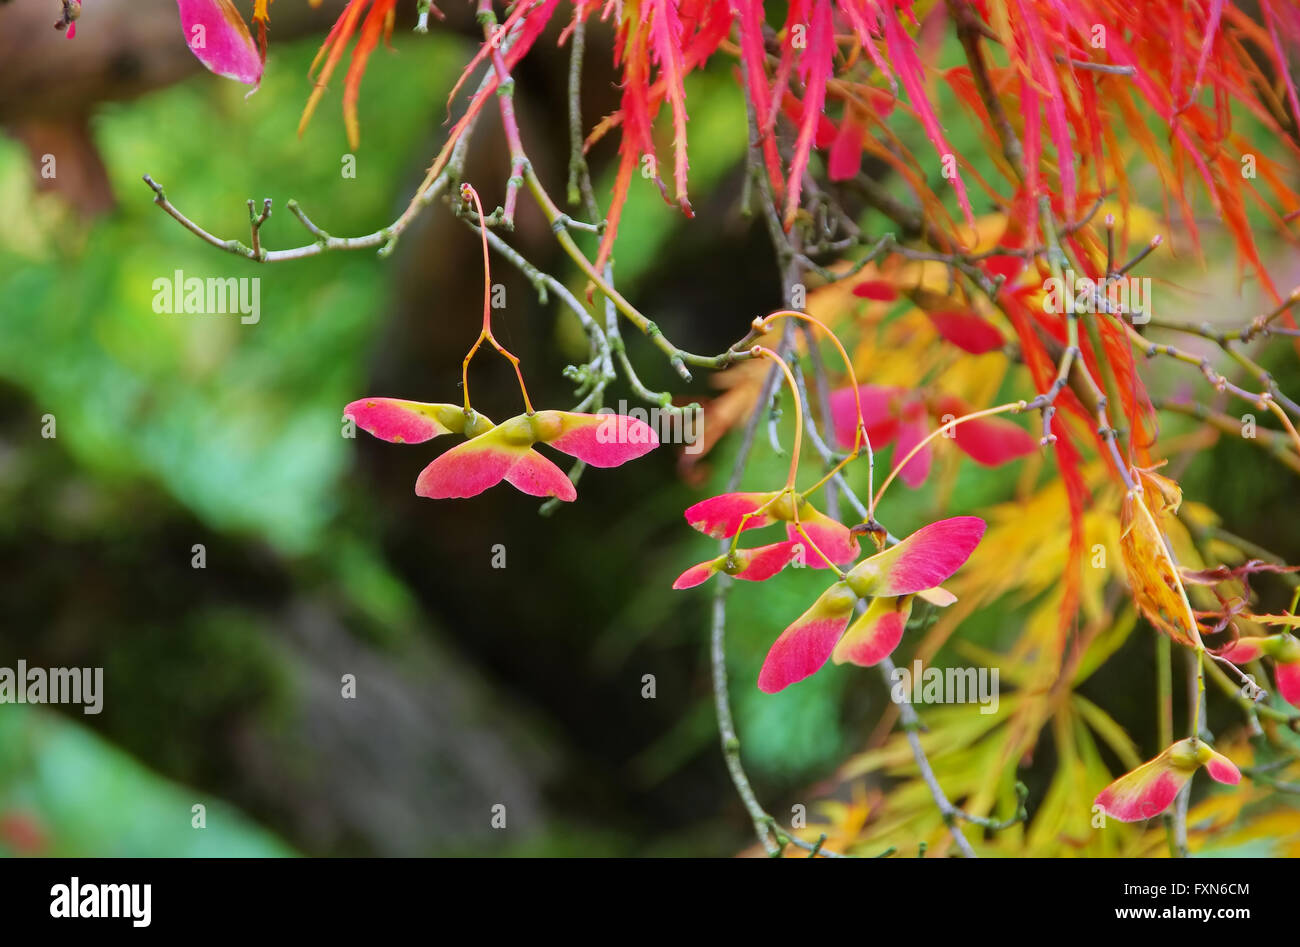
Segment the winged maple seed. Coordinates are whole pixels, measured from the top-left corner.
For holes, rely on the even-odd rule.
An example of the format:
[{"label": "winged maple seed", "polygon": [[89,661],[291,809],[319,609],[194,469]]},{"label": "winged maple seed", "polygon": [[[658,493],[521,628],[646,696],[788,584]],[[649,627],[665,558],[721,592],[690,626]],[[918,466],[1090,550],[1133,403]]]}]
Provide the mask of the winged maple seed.
[{"label": "winged maple seed", "polygon": [[[762,493],[736,493],[720,495],[700,502],[685,510],[685,517],[692,527],[714,538],[732,538],[739,532],[780,522],[785,522],[788,538],[794,540],[800,539],[799,527],[826,554],[832,564],[844,564],[855,559],[859,551],[856,538],[849,528],[818,511],[805,497],[790,490]],[[819,569],[827,564],[825,560],[810,561],[810,565]]]},{"label": "winged maple seed", "polygon": [[827,568],[849,563],[857,557],[859,550],[857,539],[849,528],[816,510],[804,496],[788,489],[763,493],[732,493],[709,498],[685,510],[687,522],[701,532],[718,539],[736,538],[741,532],[779,522],[786,522],[787,541],[746,549],[733,548],[723,555],[688,568],[674,583],[673,589],[689,588],[700,584],[719,572],[750,581],[762,581],[776,574],[795,560],[814,568]]},{"label": "winged maple seed", "polygon": [[187,45],[204,66],[217,75],[251,85],[256,85],[262,80],[263,60],[242,16],[230,0],[178,0],[181,22]]},{"label": "winged maple seed", "polygon": [[1197,770],[1203,766],[1215,781],[1228,785],[1237,785],[1242,776],[1237,766],[1202,740],[1190,737],[1174,743],[1158,756],[1114,781],[1097,796],[1094,805],[1101,807],[1109,817],[1125,822],[1138,822],[1158,816],[1167,809]]},{"label": "winged maple seed", "polygon": [[[1239,665],[1265,657],[1273,658],[1274,674],[1279,694],[1291,705],[1300,708],[1300,641],[1291,635],[1284,633],[1265,637],[1242,637],[1226,650],[1218,654],[1220,658]],[[1297,617],[1289,615],[1281,616],[1248,616],[1263,623],[1297,623]]]},{"label": "winged maple seed", "polygon": [[925,309],[926,315],[942,338],[969,354],[978,355],[1000,350],[1006,343],[1001,331],[972,310],[950,309]]},{"label": "winged maple seed", "polygon": [[[811,607],[784,631],[773,644],[760,671],[758,686],[765,693],[774,693],[813,674],[834,654],[838,663],[848,662],[869,667],[890,655],[901,639],[914,595],[919,595],[942,607],[956,599],[938,586],[962,566],[983,537],[985,522],[976,516],[960,516],[929,524],[889,548],[862,561],[824,592]],[[875,599],[850,628],[849,621],[859,599]]]},{"label": "winged maple seed", "polygon": [[[261,50],[254,42],[244,19],[231,0],[176,0],[186,44],[204,66],[217,75],[251,85],[260,84],[266,52],[265,42],[269,0],[256,0],[254,14],[261,38]],[[81,12],[80,0],[64,0],[62,15],[54,27],[65,31],[68,39],[75,39],[77,22]]]},{"label": "winged maple seed", "polygon": [[644,455],[659,444],[655,429],[638,419],[612,413],[598,415],[549,410],[520,415],[497,425],[481,414],[452,404],[424,403],[388,398],[367,398],[347,404],[343,414],[372,435],[394,443],[420,443],[447,433],[461,433],[469,439],[438,457],[423,470],[416,482],[416,495],[432,498],[465,498],[477,495],[504,480],[528,495],[573,501],[577,492],[567,474],[532,448],[541,442],[596,467],[613,467]]},{"label": "winged maple seed", "polygon": [[763,581],[777,574],[799,555],[802,544],[792,539],[781,542],[752,548],[738,549],[688,568],[675,581],[672,587],[678,590],[694,587],[701,584],[717,573],[723,572],[735,578],[751,581]]}]

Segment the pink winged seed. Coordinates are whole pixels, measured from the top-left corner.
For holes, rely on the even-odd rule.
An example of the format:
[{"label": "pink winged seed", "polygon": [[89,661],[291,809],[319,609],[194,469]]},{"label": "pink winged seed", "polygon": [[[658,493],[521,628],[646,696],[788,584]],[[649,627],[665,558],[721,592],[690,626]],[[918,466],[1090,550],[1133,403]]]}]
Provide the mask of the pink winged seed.
[{"label": "pink winged seed", "polygon": [[1232,645],[1232,647],[1220,653],[1219,657],[1238,665],[1254,661],[1264,653],[1264,639],[1260,637],[1240,637]]},{"label": "pink winged seed", "polygon": [[197,58],[213,73],[251,85],[259,83],[262,76],[263,65],[257,48],[240,13],[229,0],[178,0],[179,13],[186,43]]},{"label": "pink winged seed", "polygon": [[732,576],[750,581],[763,581],[777,574],[785,568],[791,560],[796,544],[788,541],[737,551],[743,567]]},{"label": "pink winged seed", "polygon": [[412,444],[424,442],[440,435],[463,429],[463,421],[460,428],[449,427],[445,421],[454,419],[462,410],[454,405],[420,403],[390,398],[368,398],[355,401],[345,407],[343,417],[351,419],[365,431],[385,441]]},{"label": "pink winged seed", "polygon": [[848,624],[857,598],[845,582],[837,582],[824,592],[812,606],[783,632],[773,644],[763,664],[758,680],[758,688],[765,693],[774,693],[813,674],[826,663]]},{"label": "pink winged seed", "polygon": [[576,499],[576,490],[564,472],[553,463],[525,445],[503,443],[501,438],[492,438],[499,428],[463,443],[445,453],[426,466],[417,479],[415,492],[420,496],[437,499],[474,497],[504,480],[526,494],[542,497],[555,496],[567,502]]},{"label": "pink winged seed", "polygon": [[1109,817],[1125,822],[1135,822],[1152,818],[1164,812],[1200,766],[1204,765],[1212,778],[1221,783],[1235,785],[1240,782],[1241,772],[1229,759],[1208,746],[1188,738],[1176,742],[1154,758],[1115,780],[1097,796],[1094,804],[1101,806]]},{"label": "pink winged seed", "polygon": [[1240,665],[1258,659],[1263,653],[1263,644],[1267,639],[1260,637],[1244,637],[1239,639],[1230,647],[1218,656],[1232,663]]},{"label": "pink winged seed", "polygon": [[[811,541],[837,566],[854,561],[859,553],[859,546],[856,538],[848,527],[824,514],[811,508],[811,504],[805,504],[799,512],[801,526]],[[814,549],[806,549],[805,562],[810,568],[829,568],[827,562]],[[804,543],[802,538],[791,521],[787,526],[787,536],[792,543]]]},{"label": "pink winged seed", "polygon": [[[745,514],[751,513],[773,498],[774,493],[731,493],[708,498],[693,505],[686,510],[684,515],[689,524],[698,531],[717,539],[729,538],[735,535]],[[746,529],[756,528],[774,522],[769,510],[744,522]]]},{"label": "pink winged seed", "polygon": [[940,585],[963,565],[980,541],[986,528],[983,520],[973,516],[959,516],[935,522],[919,529],[896,545],[858,564],[849,574],[851,580],[865,581],[873,579],[869,594],[880,596],[896,596],[916,593]]},{"label": "pink winged seed", "polygon": [[702,584],[718,572],[721,568],[719,558],[694,565],[683,572],[674,582],[672,586],[673,590],[682,590],[695,587]]},{"label": "pink winged seed", "polygon": [[1278,692],[1283,699],[1294,707],[1300,708],[1300,663],[1284,663],[1278,660],[1275,664],[1275,676]]},{"label": "pink winged seed", "polygon": [[894,467],[903,466],[898,476],[910,488],[915,489],[922,485],[927,478],[930,471],[933,453],[929,445],[924,446],[903,465],[904,461],[912,450],[924,441],[929,432],[924,415],[905,421],[899,425],[893,460]]},{"label": "pink winged seed", "polygon": [[[873,447],[878,448],[890,442],[896,436],[898,421],[893,412],[894,402],[904,393],[905,389],[873,385],[860,385],[858,391],[866,433]],[[843,448],[848,449],[853,446],[857,414],[857,403],[852,387],[831,392],[830,399],[832,421],[837,439]]]},{"label": "pink winged seed", "polygon": [[426,466],[417,479],[415,491],[420,496],[437,499],[454,498],[466,498],[478,495],[505,479],[522,456],[531,451],[527,446],[507,445],[492,437],[499,428],[460,444],[440,456]]},{"label": "pink winged seed", "polygon": [[874,666],[893,653],[901,641],[911,609],[911,597],[906,597],[902,600],[891,598],[875,598],[866,611],[852,624],[834,649],[833,658],[836,664],[849,663],[865,667]]},{"label": "pink winged seed", "polygon": [[1013,422],[999,418],[981,418],[957,425],[954,430],[957,446],[972,459],[984,466],[998,466],[1011,460],[1034,452],[1039,446],[1039,441]]},{"label": "pink winged seed", "polygon": [[971,354],[983,354],[1003,348],[1004,341],[1000,331],[980,316],[973,313],[954,310],[926,312],[929,318],[942,338],[961,349]]},{"label": "pink winged seed", "polygon": [[[779,573],[791,561],[796,543],[786,541],[748,549],[737,549],[734,559],[739,567],[731,577],[748,581],[763,581]],[[684,571],[673,584],[673,588],[679,590],[697,586],[725,568],[727,556],[723,555],[713,559],[693,566]]]},{"label": "pink winged seed", "polygon": [[1218,782],[1228,785],[1238,785],[1241,779],[1241,773],[1237,766],[1226,757],[1216,752],[1211,751],[1211,755],[1205,764],[1206,770],[1210,776]]},{"label": "pink winged seed", "polygon": [[555,464],[534,450],[529,449],[512,465],[505,476],[505,480],[523,493],[538,497],[556,497],[565,502],[573,502],[576,498],[576,488],[565,472]]},{"label": "pink winged seed", "polygon": [[1194,772],[1163,765],[1167,762],[1157,758],[1115,781],[1097,796],[1094,804],[1101,806],[1108,816],[1122,822],[1135,822],[1153,818],[1166,810]]},{"label": "pink winged seed", "polygon": [[658,435],[650,425],[638,419],[613,413],[596,415],[554,411],[538,412],[539,426],[544,426],[545,422],[555,419],[559,420],[560,434],[543,441],[554,448],[577,458],[592,466],[605,468],[617,466],[646,454],[659,445]]}]

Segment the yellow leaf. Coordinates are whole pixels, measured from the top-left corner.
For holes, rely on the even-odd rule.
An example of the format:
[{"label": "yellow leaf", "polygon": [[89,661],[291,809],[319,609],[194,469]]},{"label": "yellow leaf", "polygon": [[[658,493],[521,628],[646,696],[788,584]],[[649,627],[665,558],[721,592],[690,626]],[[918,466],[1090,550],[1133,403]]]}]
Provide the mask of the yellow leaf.
[{"label": "yellow leaf", "polygon": [[1121,556],[1135,601],[1142,613],[1155,627],[1181,644],[1193,646],[1200,633],[1162,525],[1170,521],[1181,500],[1181,492],[1174,481],[1147,470],[1137,470],[1137,486],[1125,495],[1121,509]]}]

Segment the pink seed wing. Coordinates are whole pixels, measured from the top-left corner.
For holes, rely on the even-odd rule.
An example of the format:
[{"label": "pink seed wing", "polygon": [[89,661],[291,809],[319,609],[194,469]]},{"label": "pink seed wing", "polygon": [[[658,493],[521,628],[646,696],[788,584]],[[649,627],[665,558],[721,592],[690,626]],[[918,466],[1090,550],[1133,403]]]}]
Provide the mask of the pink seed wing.
[{"label": "pink seed wing", "polygon": [[565,472],[555,464],[534,450],[528,449],[522,454],[505,475],[505,480],[525,494],[538,497],[556,497],[565,502],[573,502],[576,498],[576,488]]},{"label": "pink seed wing", "polygon": [[957,571],[967,560],[983,536],[986,526],[982,518],[971,516],[962,516],[942,520],[928,525],[912,534],[893,549],[903,548],[902,553],[897,553],[893,566],[883,578],[881,586],[876,592],[880,595],[899,595],[922,591],[939,585]]},{"label": "pink seed wing", "polygon": [[[903,421],[899,426],[893,461],[895,467],[901,466],[910,452],[925,439],[929,431],[923,416]],[[899,474],[900,479],[910,488],[915,489],[922,485],[928,476],[931,467],[932,453],[930,446],[926,445],[917,452],[903,467]]]},{"label": "pink seed wing", "polygon": [[863,130],[852,110],[847,110],[837,135],[831,146],[827,159],[827,170],[831,181],[842,181],[855,177],[861,169],[861,157],[863,149]]},{"label": "pink seed wing", "polygon": [[1244,664],[1257,659],[1263,654],[1263,644],[1267,639],[1260,637],[1244,637],[1239,639],[1218,656],[1234,664]]},{"label": "pink seed wing", "polygon": [[1195,770],[1175,768],[1163,754],[1114,781],[1097,796],[1094,804],[1102,807],[1108,816],[1123,822],[1138,822],[1158,816],[1167,809]]},{"label": "pink seed wing", "polygon": [[556,411],[538,412],[540,421],[559,420],[559,433],[544,442],[595,467],[613,467],[642,456],[659,445],[658,435],[648,423],[632,417],[611,413],[598,415]]},{"label": "pink seed wing", "polygon": [[960,310],[926,312],[928,316],[942,338],[966,352],[977,355],[1000,349],[1004,343],[1002,335],[997,328],[975,313]]},{"label": "pink seed wing", "polygon": [[[733,574],[734,578],[750,581],[763,581],[780,572],[790,561],[794,553],[795,543],[783,542],[753,548],[737,550],[735,556],[736,570]],[[727,555],[722,556],[693,566],[682,573],[674,583],[673,589],[682,589],[697,586],[726,567]]]},{"label": "pink seed wing", "polygon": [[1275,676],[1278,692],[1286,702],[1297,708],[1300,708],[1300,663],[1284,663],[1280,661],[1275,661]]},{"label": "pink seed wing", "polygon": [[893,405],[901,390],[896,388],[872,385],[863,385],[858,387],[858,401],[854,397],[854,391],[851,387],[837,390],[830,394],[830,405],[833,425],[837,439],[844,449],[852,449],[857,419],[857,406],[860,399],[866,433],[873,448],[885,446],[897,435],[898,421],[893,412]]},{"label": "pink seed wing", "polygon": [[982,418],[957,425],[953,430],[957,446],[975,461],[985,466],[997,466],[1033,452],[1039,447],[1039,440],[1011,421],[1001,418]]},{"label": "pink seed wing", "polygon": [[527,445],[505,443],[502,427],[497,427],[455,447],[440,456],[423,469],[417,480],[415,493],[421,496],[432,498],[465,498],[475,496],[502,481],[525,453],[531,451]]},{"label": "pink seed wing", "polygon": [[918,591],[917,596],[937,607],[948,607],[957,601],[958,597],[946,589],[939,587]]},{"label": "pink seed wing", "polygon": [[672,589],[679,590],[696,587],[715,575],[720,569],[725,557],[718,558],[694,565],[687,569],[673,582]]},{"label": "pink seed wing", "polygon": [[1230,785],[1237,785],[1241,779],[1241,773],[1237,766],[1229,759],[1216,751],[1211,750],[1209,759],[1205,762],[1205,767],[1210,776],[1219,783]]},{"label": "pink seed wing", "polygon": [[855,620],[836,646],[832,656],[836,664],[850,663],[865,667],[873,666],[892,654],[901,641],[911,609],[911,596],[900,598],[876,598],[862,615]]},{"label": "pink seed wing", "polygon": [[896,300],[899,294],[897,288],[891,283],[881,280],[866,280],[854,286],[852,292],[854,296],[871,300],[888,302]]},{"label": "pink seed wing", "polygon": [[263,67],[260,55],[243,18],[230,0],[178,0],[179,13],[186,43],[198,59],[213,73],[251,85],[260,82]]},{"label": "pink seed wing", "polygon": [[738,551],[737,556],[742,567],[733,574],[734,578],[750,581],[763,581],[781,572],[792,559],[797,543],[786,541]]},{"label": "pink seed wing", "polygon": [[464,431],[465,422],[464,410],[455,405],[417,402],[391,398],[367,398],[354,401],[345,407],[343,416],[352,419],[358,427],[383,440],[395,443],[420,443],[444,434]]},{"label": "pink seed wing", "polygon": [[895,596],[917,593],[940,585],[964,564],[984,534],[986,524],[979,517],[961,516],[938,521],[921,528],[894,546],[860,563],[850,572],[850,576],[864,580],[875,578],[869,594],[881,596]]},{"label": "pink seed wing", "polygon": [[852,388],[844,388],[832,392],[829,397],[832,427],[838,444],[844,449],[851,449],[855,439],[857,420],[857,406]]},{"label": "pink seed wing", "polygon": [[[856,538],[848,527],[812,508],[811,504],[805,503],[799,510],[800,524],[812,542],[837,566],[854,561],[859,553],[859,546]],[[806,564],[813,568],[829,568],[826,561],[812,549],[808,549],[805,558]],[[787,536],[793,542],[802,542],[803,538],[798,533],[793,523],[787,523]]]},{"label": "pink seed wing", "polygon": [[825,664],[848,623],[856,598],[843,582],[836,582],[801,616],[786,629],[773,644],[763,664],[758,680],[758,688],[766,693],[774,693],[813,674]]},{"label": "pink seed wing", "polygon": [[[745,514],[753,512],[773,498],[774,493],[730,493],[709,498],[693,505],[685,511],[685,517],[690,525],[701,532],[718,539],[729,538],[735,535]],[[767,525],[773,521],[769,510],[760,515],[751,517],[745,523],[745,530]]]}]

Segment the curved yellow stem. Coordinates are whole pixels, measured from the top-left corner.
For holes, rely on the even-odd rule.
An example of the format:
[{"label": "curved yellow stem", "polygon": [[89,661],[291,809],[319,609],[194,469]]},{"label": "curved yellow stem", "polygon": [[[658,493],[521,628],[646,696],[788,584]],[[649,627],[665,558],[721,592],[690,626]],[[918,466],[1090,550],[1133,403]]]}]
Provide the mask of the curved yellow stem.
[{"label": "curved yellow stem", "polygon": [[794,443],[791,453],[791,460],[786,489],[794,490],[803,436],[803,409],[798,387],[792,372],[784,359],[776,352],[763,346],[755,345],[750,352],[756,357],[766,358],[773,361],[781,368],[791,392],[795,407],[796,426]]},{"label": "curved yellow stem", "polygon": [[872,510],[878,505],[881,497],[907,463],[924,448],[933,439],[965,422],[985,417],[1006,413],[1018,413],[1027,409],[1028,403],[1022,402],[1010,402],[1002,405],[969,413],[946,423],[932,431],[909,451],[906,456],[894,464],[893,468],[872,500]]},{"label": "curved yellow stem", "polygon": [[[857,422],[855,427],[853,447],[849,454],[833,467],[815,484],[804,492],[805,496],[812,494],[837,474],[865,450],[868,461],[868,478],[867,493],[869,504],[867,513],[869,521],[874,519],[874,503],[871,499],[874,488],[874,451],[866,432],[861,403],[860,388],[851,359],[835,333],[822,321],[804,312],[786,309],[774,312],[765,317],[755,320],[754,329],[758,331],[766,331],[771,320],[779,318],[795,318],[817,326],[828,336],[841,358],[848,374],[854,397]],[[833,422],[827,418],[832,439],[834,438]]]},{"label": "curved yellow stem", "polygon": [[490,258],[485,217],[479,195],[469,183],[462,183],[461,188],[462,200],[472,202],[478,215],[484,262],[484,291],[483,312],[481,332],[462,363],[462,381],[466,412],[471,411],[468,384],[468,369],[473,357],[484,341],[488,343],[512,364],[517,377],[527,414],[532,415],[534,411],[523,378],[519,359],[496,340],[491,330],[491,293]]}]

